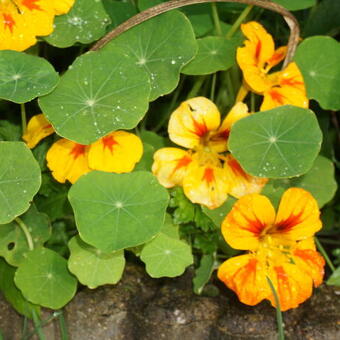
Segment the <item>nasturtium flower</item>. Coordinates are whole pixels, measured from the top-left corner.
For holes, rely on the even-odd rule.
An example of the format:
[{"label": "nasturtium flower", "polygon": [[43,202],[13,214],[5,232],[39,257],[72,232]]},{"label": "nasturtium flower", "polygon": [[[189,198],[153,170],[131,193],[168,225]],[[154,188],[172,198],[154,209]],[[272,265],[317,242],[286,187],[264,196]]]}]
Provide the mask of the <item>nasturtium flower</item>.
[{"label": "nasturtium flower", "polygon": [[287,50],[285,46],[275,49],[273,38],[259,23],[253,21],[245,24],[241,25],[241,30],[247,39],[244,43],[244,47],[237,48],[237,61],[243,73],[244,80],[244,84],[237,99],[242,100],[246,94],[248,89],[256,93],[264,96],[264,100],[261,106],[260,110],[267,110],[279,106],[289,104],[305,108],[309,107],[302,75],[295,62],[290,63],[284,70],[269,74],[268,72],[285,58]]},{"label": "nasturtium flower", "polygon": [[316,287],[322,283],[325,262],[321,255],[316,251],[313,236],[322,226],[319,209],[316,201],[310,193],[300,188],[290,188],[283,194],[277,214],[267,197],[257,194],[248,194],[237,201],[222,223],[222,233],[225,239],[231,247],[241,250],[248,250],[247,254],[234,257],[226,261],[219,267],[218,276],[225,284],[237,294],[241,302],[250,305],[254,305],[266,299],[275,307],[275,299],[268,283],[267,278],[271,280],[279,297],[280,305],[283,311],[296,307],[311,296],[313,285]]},{"label": "nasturtium flower", "polygon": [[36,36],[45,36],[51,34],[53,30],[53,22],[56,15],[64,14],[68,12],[73,5],[75,0],[0,0],[0,50],[13,50],[22,51],[35,44],[37,40]]},{"label": "nasturtium flower", "polygon": [[[101,138],[97,141],[89,145],[84,145],[62,138],[57,141],[51,146],[46,155],[47,165],[51,171],[54,178],[59,182],[63,183],[67,180],[73,183],[81,176],[93,170],[97,170],[118,173],[131,172],[134,168],[137,162],[141,159],[143,152],[143,145],[139,137],[131,133],[124,131],[115,131]],[[22,138],[30,148],[35,147],[41,139],[53,133],[54,129],[42,114],[31,117],[26,132]]]},{"label": "nasturtium flower", "polygon": [[196,97],[183,102],[171,115],[168,128],[170,140],[188,150],[172,147],[159,149],[154,155],[152,170],[162,185],[168,188],[175,186],[182,186],[185,194],[192,202],[201,204],[213,209],[223,204],[229,193],[237,198],[249,193],[259,192],[268,180],[247,175],[231,154],[227,154],[227,142],[231,127],[234,122],[249,115],[247,106],[243,103],[238,103],[234,106],[221,124],[220,112],[214,103],[203,97]]}]

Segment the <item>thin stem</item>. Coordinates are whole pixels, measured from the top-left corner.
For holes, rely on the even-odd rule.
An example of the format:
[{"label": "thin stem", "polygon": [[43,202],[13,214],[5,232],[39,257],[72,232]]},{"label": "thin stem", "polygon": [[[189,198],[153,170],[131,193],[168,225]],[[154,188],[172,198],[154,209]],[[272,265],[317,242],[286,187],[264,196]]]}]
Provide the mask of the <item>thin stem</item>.
[{"label": "thin stem", "polygon": [[210,97],[211,101],[214,101],[215,95],[216,83],[217,75],[215,72],[212,77],[212,82],[211,86]]},{"label": "thin stem", "polygon": [[248,16],[254,5],[248,5],[241,13],[228,32],[226,36],[227,39],[230,39],[233,35],[238,29],[247,16]]},{"label": "thin stem", "polygon": [[314,237],[315,241],[316,244],[318,249],[325,259],[325,260],[329,267],[332,271],[333,273],[336,269],[332,262],[328,256],[328,255],[320,242],[317,238],[318,237]]},{"label": "thin stem", "polygon": [[22,125],[22,129],[23,135],[26,131],[27,126],[27,122],[26,113],[25,104],[23,103],[24,104],[20,104],[21,110],[21,117]]},{"label": "thin stem", "polygon": [[16,217],[15,220],[20,227],[24,233],[29,247],[29,249],[31,252],[34,248],[34,245],[32,237],[28,229],[28,228],[24,222],[18,217]]},{"label": "thin stem", "polygon": [[213,2],[212,4],[211,2],[212,11],[212,15],[217,35],[222,36],[223,33],[222,32],[219,16],[217,6],[215,2]]},{"label": "thin stem", "polygon": [[196,97],[202,86],[204,82],[205,78],[205,76],[201,76],[199,77],[198,77],[193,86],[187,97],[189,99],[195,97]]},{"label": "thin stem", "polygon": [[285,338],[284,333],[282,313],[281,310],[279,298],[275,288],[272,282],[268,276],[266,278],[274,297],[275,302],[276,306],[276,312],[277,324],[278,330],[279,340],[284,340]]},{"label": "thin stem", "polygon": [[35,330],[39,339],[40,340],[46,340],[45,334],[43,333],[41,321],[39,317],[33,309],[32,311],[33,321],[35,326]]},{"label": "thin stem", "polygon": [[59,323],[61,336],[61,340],[69,340],[67,329],[64,316],[62,311],[60,311],[59,318]]},{"label": "thin stem", "polygon": [[250,95],[250,100],[251,112],[255,112],[255,95],[252,91]]}]

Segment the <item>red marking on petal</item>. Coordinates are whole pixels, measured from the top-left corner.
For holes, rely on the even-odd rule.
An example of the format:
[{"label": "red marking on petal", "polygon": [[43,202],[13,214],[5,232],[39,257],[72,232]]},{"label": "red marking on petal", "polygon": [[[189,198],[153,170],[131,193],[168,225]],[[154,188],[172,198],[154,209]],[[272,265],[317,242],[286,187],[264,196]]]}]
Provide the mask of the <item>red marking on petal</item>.
[{"label": "red marking on petal", "polygon": [[[258,263],[257,259],[253,258],[249,260],[249,261],[246,265],[240,268],[236,271],[232,277],[231,282],[233,282],[239,274],[243,274],[244,285],[249,279],[249,275],[256,271],[257,267],[257,263]],[[234,288],[236,288],[235,286]]]},{"label": "red marking on petal", "polygon": [[280,288],[281,285],[286,286],[288,286],[288,276],[283,267],[279,266],[278,267],[274,267],[274,269],[277,275],[279,288]]},{"label": "red marking on petal", "polygon": [[5,30],[7,28],[9,29],[12,34],[13,32],[13,28],[15,25],[16,24],[14,20],[10,14],[5,14],[4,12],[3,16],[4,20],[3,21]]},{"label": "red marking on petal", "polygon": [[274,53],[270,59],[268,60],[268,64],[276,64],[284,57],[285,53],[284,52]]},{"label": "red marking on petal", "polygon": [[236,159],[232,158],[228,160],[228,164],[236,176],[239,176],[244,178],[247,179],[250,177],[249,175],[245,173],[245,172],[237,161]]},{"label": "red marking on petal", "polygon": [[295,215],[291,215],[285,220],[279,221],[281,222],[276,223],[274,227],[276,232],[287,232],[289,231],[297,225],[301,223],[301,217],[303,212],[302,211]]},{"label": "red marking on petal", "polygon": [[273,101],[277,102],[281,105],[284,105],[284,96],[278,92],[274,90],[270,90],[272,91],[269,91],[269,95],[270,95]]},{"label": "red marking on petal", "polygon": [[32,11],[33,10],[40,10],[40,11],[42,10],[40,6],[35,3],[41,1],[39,0],[23,0],[21,4],[27,8]]},{"label": "red marking on petal", "polygon": [[205,123],[200,123],[193,119],[194,131],[195,134],[200,137],[204,137],[208,132],[208,129]]},{"label": "red marking on petal", "polygon": [[304,83],[301,81],[294,80],[293,76],[292,78],[289,78],[283,79],[280,81],[280,85],[286,85],[294,87],[295,86],[299,85],[303,85]]},{"label": "red marking on petal", "polygon": [[190,157],[186,155],[181,158],[177,160],[177,162],[176,166],[173,171],[174,172],[183,167],[185,167],[189,165],[192,161],[191,157]]},{"label": "red marking on petal", "polygon": [[202,180],[206,181],[208,184],[212,182],[213,180],[214,182],[214,170],[211,168],[206,168],[203,175]]},{"label": "red marking on petal", "polygon": [[255,53],[255,57],[258,62],[258,58],[259,59],[262,47],[262,44],[260,40],[257,42]]},{"label": "red marking on petal", "polygon": [[72,155],[75,160],[80,156],[85,154],[86,145],[76,144],[75,145],[72,149],[70,153],[70,155]]},{"label": "red marking on petal", "polygon": [[52,125],[50,124],[43,126],[43,129],[48,129],[52,128]]},{"label": "red marking on petal", "polygon": [[102,140],[103,145],[103,149],[108,148],[112,154],[113,151],[113,147],[114,145],[118,145],[119,143],[115,141],[115,139],[111,136],[105,136],[107,137],[103,137]]}]

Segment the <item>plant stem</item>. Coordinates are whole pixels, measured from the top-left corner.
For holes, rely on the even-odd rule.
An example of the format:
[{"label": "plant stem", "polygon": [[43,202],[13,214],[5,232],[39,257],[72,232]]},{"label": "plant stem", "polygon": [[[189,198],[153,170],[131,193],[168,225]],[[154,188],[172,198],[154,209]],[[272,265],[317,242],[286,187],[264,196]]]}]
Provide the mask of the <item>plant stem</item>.
[{"label": "plant stem", "polygon": [[32,311],[33,321],[35,326],[35,330],[39,339],[42,340],[46,340],[45,334],[44,334],[42,330],[42,326],[41,321],[39,317],[33,309]]},{"label": "plant stem", "polygon": [[242,23],[248,15],[254,6],[252,5],[248,5],[241,13],[228,32],[226,36],[227,39],[230,39],[237,30]]},{"label": "plant stem", "polygon": [[271,289],[275,300],[276,306],[276,312],[277,324],[278,330],[279,340],[284,340],[285,338],[284,334],[282,313],[281,311],[279,298],[275,288],[272,282],[268,276],[266,278]]},{"label": "plant stem", "polygon": [[212,82],[211,86],[210,97],[211,101],[214,101],[215,95],[216,83],[217,75],[215,72],[212,77]]},{"label": "plant stem", "polygon": [[61,336],[61,340],[69,340],[67,329],[64,316],[62,311],[60,311],[59,318],[59,323]]},{"label": "plant stem", "polygon": [[214,1],[212,4],[211,2],[212,14],[213,20],[217,35],[222,36],[222,31],[220,23],[219,15],[218,12],[217,5]]},{"label": "plant stem", "polygon": [[34,248],[34,245],[31,234],[30,233],[27,226],[26,225],[19,217],[16,217],[15,220],[20,227],[24,233],[29,247],[29,249],[31,252]]},{"label": "plant stem", "polygon": [[320,242],[317,238],[318,237],[314,237],[315,241],[316,244],[318,249],[325,259],[325,260],[329,267],[332,271],[333,273],[336,269],[332,262],[328,256],[328,255]]},{"label": "plant stem", "polygon": [[255,95],[252,91],[250,95],[250,100],[251,112],[255,112]]},{"label": "plant stem", "polygon": [[27,124],[26,113],[25,104],[23,103],[24,104],[20,104],[21,110],[21,117],[22,125],[22,129],[23,135],[26,131]]},{"label": "plant stem", "polygon": [[197,95],[199,91],[202,86],[205,79],[205,76],[202,76],[198,77],[193,86],[187,97],[187,99],[189,99],[197,96]]}]

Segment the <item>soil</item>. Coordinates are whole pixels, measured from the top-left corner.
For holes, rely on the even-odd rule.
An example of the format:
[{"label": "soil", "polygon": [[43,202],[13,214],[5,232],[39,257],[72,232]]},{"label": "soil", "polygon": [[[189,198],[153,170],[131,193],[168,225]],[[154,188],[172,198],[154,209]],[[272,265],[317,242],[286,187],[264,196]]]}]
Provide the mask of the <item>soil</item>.
[{"label": "soil", "polygon": [[[172,279],[150,279],[142,268],[134,265],[127,265],[123,279],[115,286],[106,286],[93,290],[83,288],[65,308],[65,316],[70,340],[145,340],[149,339],[182,340],[266,340],[277,339],[275,310],[266,301],[252,308],[241,304],[232,292],[219,285],[220,294],[214,297],[193,295],[191,284],[192,274],[190,270],[180,278]],[[340,289],[324,285],[314,291],[313,297],[298,308],[284,313],[286,340],[340,340]],[[21,340],[23,320],[0,296],[0,327],[6,340]],[[47,340],[60,340],[58,323],[54,321],[43,327]],[[45,309],[42,318],[47,319],[52,312]]]}]

